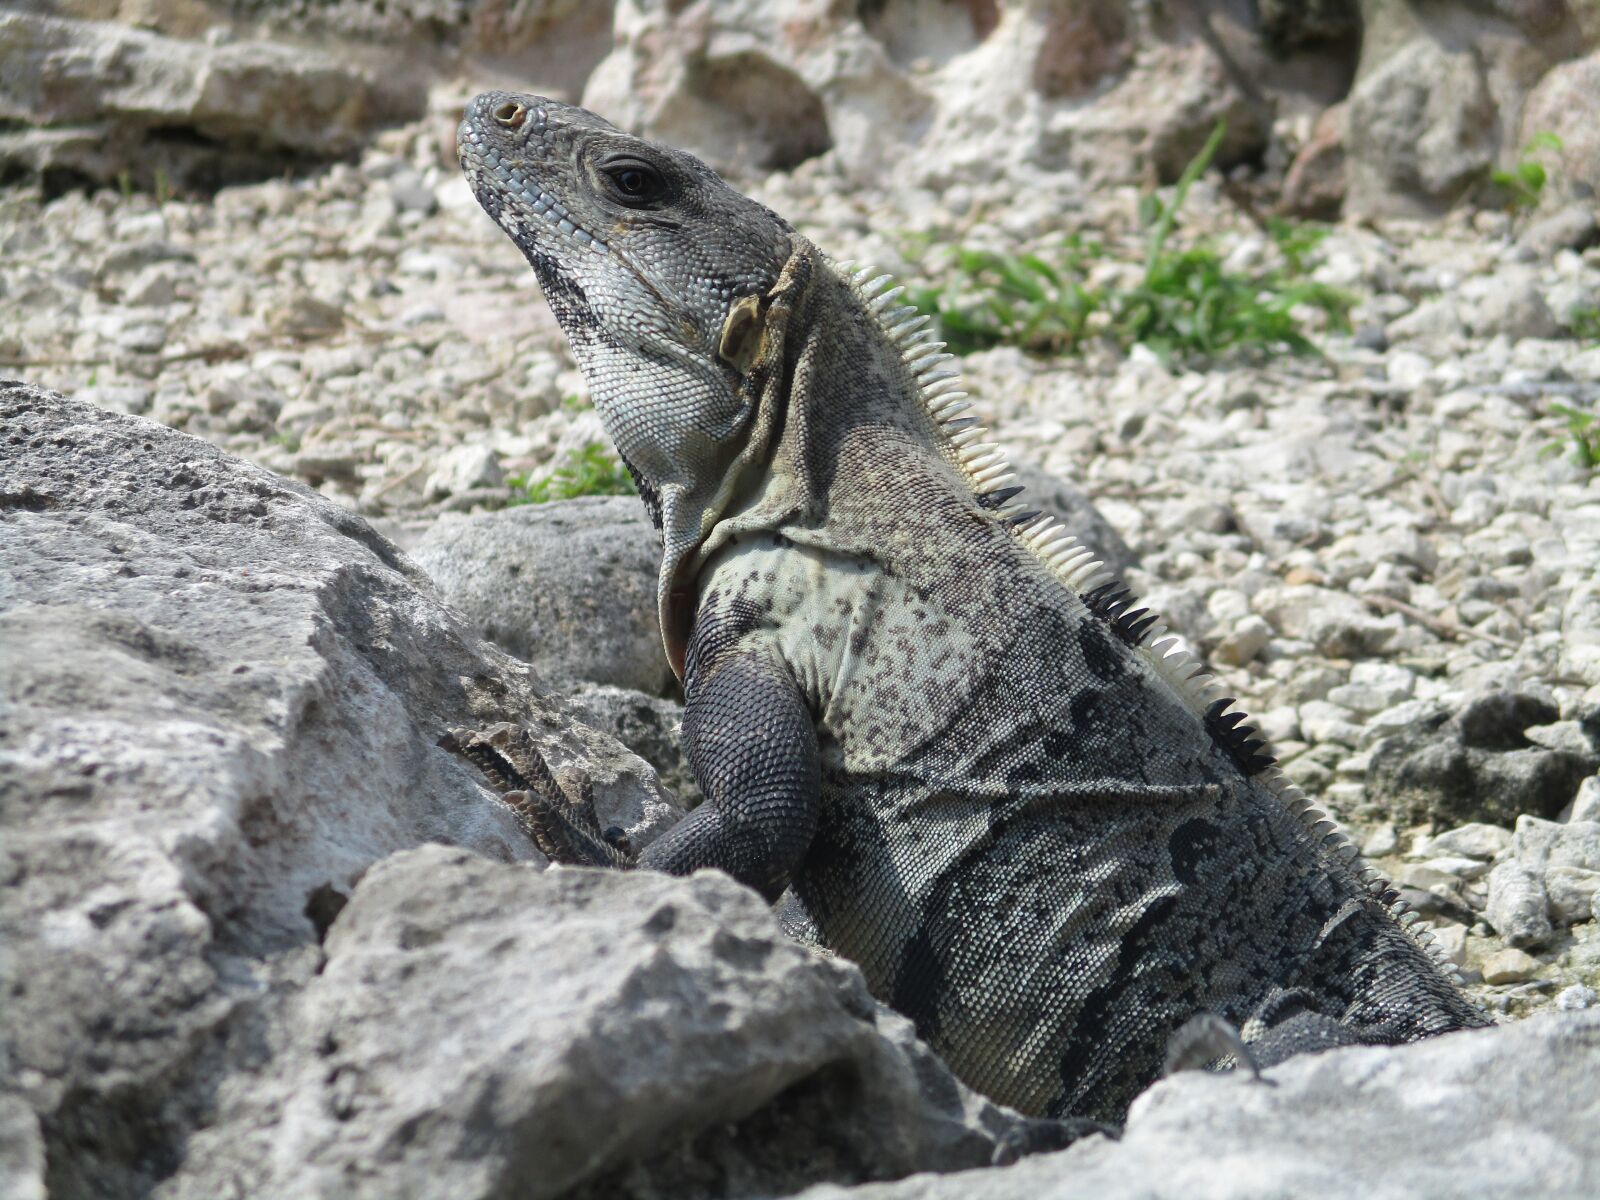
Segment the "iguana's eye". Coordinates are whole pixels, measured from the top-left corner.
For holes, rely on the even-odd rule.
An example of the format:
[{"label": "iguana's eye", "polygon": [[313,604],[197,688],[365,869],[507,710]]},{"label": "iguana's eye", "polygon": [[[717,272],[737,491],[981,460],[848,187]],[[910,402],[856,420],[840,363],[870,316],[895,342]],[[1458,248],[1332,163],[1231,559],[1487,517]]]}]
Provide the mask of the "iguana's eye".
[{"label": "iguana's eye", "polygon": [[601,173],[615,199],[621,203],[633,207],[641,207],[649,205],[660,199],[667,192],[667,184],[658,171],[649,164],[637,159],[624,159],[608,163],[601,167]]}]

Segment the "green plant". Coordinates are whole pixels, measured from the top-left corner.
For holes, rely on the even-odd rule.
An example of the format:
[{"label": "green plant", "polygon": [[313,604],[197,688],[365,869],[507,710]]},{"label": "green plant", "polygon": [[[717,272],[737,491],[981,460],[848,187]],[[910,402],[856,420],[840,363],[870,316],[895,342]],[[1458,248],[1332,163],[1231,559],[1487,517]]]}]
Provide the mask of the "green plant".
[{"label": "green plant", "polygon": [[1491,172],[1490,179],[1506,196],[1505,207],[1509,212],[1514,213],[1537,206],[1548,179],[1547,169],[1534,156],[1543,150],[1562,151],[1563,144],[1560,138],[1549,132],[1535,133],[1522,148],[1516,165],[1510,169],[1497,168]]},{"label": "green plant", "polygon": [[1582,467],[1589,469],[1600,467],[1600,412],[1580,410],[1555,402],[1551,407],[1553,412],[1565,419],[1567,426],[1565,442],[1561,439],[1554,440],[1545,447],[1545,454],[1551,456],[1560,453],[1564,446],[1570,448],[1573,461]]},{"label": "green plant", "polygon": [[530,481],[528,475],[510,476],[507,481],[514,493],[509,505],[537,504],[586,496],[631,494],[636,491],[633,481],[627,470],[601,442],[590,442],[570,454],[543,479]]},{"label": "green plant", "polygon": [[1574,338],[1586,341],[1600,341],[1600,305],[1577,305],[1569,309],[1567,323]]},{"label": "green plant", "polygon": [[1309,268],[1311,256],[1331,232],[1331,227],[1313,222],[1295,222],[1279,217],[1267,217],[1267,230],[1285,263],[1287,274],[1298,277],[1305,274]]},{"label": "green plant", "polygon": [[1203,242],[1183,251],[1168,247],[1177,216],[1192,187],[1209,166],[1227,130],[1224,122],[1218,122],[1204,146],[1186,166],[1167,202],[1152,194],[1141,203],[1141,215],[1148,227],[1144,274],[1139,284],[1111,298],[1112,329],[1123,343],[1144,343],[1163,358],[1214,357],[1228,350],[1285,348],[1300,355],[1318,353],[1314,344],[1304,335],[1294,309],[1303,305],[1322,309],[1334,329],[1347,330],[1351,297],[1324,284],[1301,278],[1311,251],[1327,232],[1281,223],[1273,235],[1288,269],[1249,276],[1225,270],[1217,250]]},{"label": "green plant", "polygon": [[1180,252],[1165,251],[1148,266],[1143,281],[1115,298],[1112,311],[1114,329],[1124,343],[1143,343],[1164,359],[1200,357],[1212,358],[1230,350],[1285,348],[1295,354],[1317,354],[1317,347],[1303,332],[1295,308],[1303,304],[1323,309],[1336,329],[1348,329],[1349,299],[1325,285],[1310,281],[1290,283],[1247,277],[1225,271],[1218,255],[1206,246]]},{"label": "green plant", "polygon": [[1101,298],[1084,280],[1085,262],[1097,250],[1074,235],[1049,252],[1054,262],[1037,253],[1015,255],[958,246],[949,251],[950,265],[941,284],[907,288],[906,301],[939,321],[943,337],[955,354],[966,354],[998,344],[1010,344],[1038,352],[1074,351],[1089,333],[1090,316],[1100,308]]},{"label": "green plant", "polygon": [[907,301],[939,321],[942,336],[954,353],[965,354],[1004,342],[1037,352],[1078,352],[1091,337],[1102,335],[1123,346],[1142,342],[1164,358],[1214,357],[1228,351],[1285,349],[1294,353],[1316,353],[1316,346],[1302,333],[1300,306],[1322,309],[1334,329],[1347,330],[1351,297],[1305,277],[1312,253],[1329,231],[1324,227],[1278,222],[1268,229],[1285,264],[1280,269],[1246,274],[1225,270],[1220,254],[1204,241],[1182,250],[1171,245],[1179,212],[1192,187],[1209,166],[1226,130],[1220,122],[1180,177],[1168,201],[1153,193],[1141,200],[1140,217],[1147,230],[1142,277],[1133,287],[1098,289],[1087,284],[1088,264],[1101,253],[1100,245],[1075,235],[1037,253],[1012,255],[964,247],[930,252],[926,239],[907,239],[904,252],[914,261],[925,257],[944,266],[933,284],[907,289]]}]

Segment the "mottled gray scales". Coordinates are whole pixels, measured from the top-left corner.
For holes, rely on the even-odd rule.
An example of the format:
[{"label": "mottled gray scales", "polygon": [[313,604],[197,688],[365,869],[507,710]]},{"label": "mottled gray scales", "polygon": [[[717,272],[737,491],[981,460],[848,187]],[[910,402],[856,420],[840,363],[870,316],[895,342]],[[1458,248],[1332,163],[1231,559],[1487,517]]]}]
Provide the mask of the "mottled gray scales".
[{"label": "mottled gray scales", "polygon": [[922,1035],[975,1087],[1030,1114],[1120,1119],[1131,1099],[1161,1071],[1170,1040],[1194,1021],[1239,1031],[1260,1062],[1349,1042],[1392,1042],[1486,1023],[1387,906],[1383,888],[1272,765],[1247,725],[1159,642],[1157,623],[1058,526],[1028,508],[999,452],[985,443],[942,348],[884,278],[847,271],[688,155],[629,137],[591,114],[536,97],[491,92],[471,103],[460,131],[461,161],[476,194],[533,265],[589,382],[598,411],[648,500],[664,543],[658,591],[664,645],[686,688],[686,748],[707,802],[637,861],[678,873],[711,864],[772,895],[787,883],[784,925],[859,963],[874,993],[913,1017]]}]

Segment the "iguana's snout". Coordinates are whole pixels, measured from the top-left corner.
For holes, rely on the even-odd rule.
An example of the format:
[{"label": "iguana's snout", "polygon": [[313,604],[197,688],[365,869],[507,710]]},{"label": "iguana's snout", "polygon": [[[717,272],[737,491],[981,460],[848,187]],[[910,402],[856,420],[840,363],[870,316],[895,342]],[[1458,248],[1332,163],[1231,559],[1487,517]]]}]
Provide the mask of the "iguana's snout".
[{"label": "iguana's snout", "polygon": [[481,94],[468,104],[457,135],[461,166],[479,202],[527,256],[582,362],[584,345],[596,343],[714,366],[729,311],[741,298],[769,290],[790,254],[789,227],[767,209],[734,191],[693,156],[631,136],[589,112],[539,96],[496,91]]},{"label": "iguana's snout", "polygon": [[[538,252],[586,250],[603,255],[608,249],[603,232],[584,227],[582,212],[573,212],[574,196],[561,183],[568,164],[575,160],[584,131],[617,134],[613,126],[592,114],[541,97],[489,91],[470,101],[458,130],[458,154],[464,174],[480,203],[532,260]],[[553,121],[550,116],[557,110],[565,110]]]}]

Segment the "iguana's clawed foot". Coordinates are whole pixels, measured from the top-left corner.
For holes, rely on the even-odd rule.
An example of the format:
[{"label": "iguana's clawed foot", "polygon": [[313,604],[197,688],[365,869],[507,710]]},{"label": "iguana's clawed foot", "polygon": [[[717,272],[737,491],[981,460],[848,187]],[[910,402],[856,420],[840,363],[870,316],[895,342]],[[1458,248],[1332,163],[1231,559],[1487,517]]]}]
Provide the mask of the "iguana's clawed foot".
[{"label": "iguana's clawed foot", "polygon": [[624,867],[633,865],[634,856],[624,831],[614,826],[601,830],[595,812],[592,785],[586,773],[572,767],[553,774],[527,732],[517,725],[504,721],[479,732],[453,727],[441,744],[475,764],[518,815],[530,838],[551,861],[577,865]]},{"label": "iguana's clawed foot", "polygon": [[1232,1057],[1240,1068],[1248,1069],[1256,1081],[1271,1084],[1261,1073],[1261,1066],[1237,1029],[1225,1019],[1212,1013],[1200,1013],[1190,1019],[1169,1037],[1163,1071],[1165,1077],[1185,1070],[1202,1069],[1219,1059]]},{"label": "iguana's clawed foot", "polygon": [[1056,1151],[1066,1148],[1082,1138],[1097,1134],[1116,1139],[1122,1134],[1119,1127],[1085,1118],[1033,1118],[1008,1130],[998,1141],[991,1159],[992,1165],[1005,1166],[1029,1155]]}]

